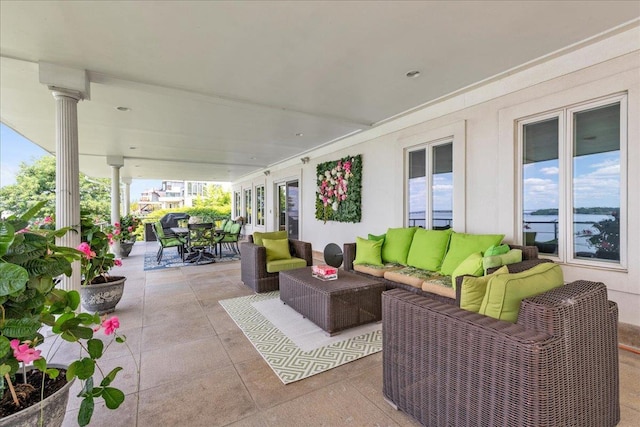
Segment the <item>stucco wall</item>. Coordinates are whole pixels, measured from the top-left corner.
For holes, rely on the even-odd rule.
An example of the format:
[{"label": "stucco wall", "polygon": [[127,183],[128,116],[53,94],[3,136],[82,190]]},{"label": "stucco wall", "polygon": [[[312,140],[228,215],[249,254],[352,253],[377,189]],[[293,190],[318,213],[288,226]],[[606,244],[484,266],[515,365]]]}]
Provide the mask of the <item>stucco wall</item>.
[{"label": "stucco wall", "polygon": [[[234,184],[234,190],[266,182],[267,193],[267,231],[276,228],[274,183],[287,179],[299,179],[301,196],[301,239],[312,243],[314,250],[322,251],[326,244],[352,242],[358,236],[384,233],[387,228],[404,226],[404,148],[448,136],[454,136],[454,215],[455,231],[484,233],[505,233],[507,241],[515,241],[519,225],[517,213],[516,144],[514,137],[514,119],[620,92],[628,93],[628,182],[627,271],[615,271],[608,268],[562,265],[566,280],[586,279],[604,282],[608,287],[611,299],[620,304],[620,321],[640,326],[640,201],[640,53],[640,33],[638,27],[570,52],[546,60],[475,88],[431,104],[420,110],[374,128],[368,131],[307,154],[312,159],[307,165],[292,160],[271,168],[271,174],[251,177]],[[363,154],[362,222],[355,224],[330,222],[326,224],[314,218],[316,164],[354,154]]]}]

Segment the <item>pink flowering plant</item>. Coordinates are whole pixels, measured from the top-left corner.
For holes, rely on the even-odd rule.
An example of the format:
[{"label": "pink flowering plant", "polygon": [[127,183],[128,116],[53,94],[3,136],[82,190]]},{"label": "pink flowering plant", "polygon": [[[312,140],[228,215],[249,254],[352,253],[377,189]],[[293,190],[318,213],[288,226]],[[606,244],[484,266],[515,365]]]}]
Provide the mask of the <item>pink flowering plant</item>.
[{"label": "pink flowering plant", "polygon": [[[95,398],[102,398],[108,408],[115,409],[124,402],[124,393],[112,385],[118,373],[123,368],[117,367],[108,372],[102,371],[97,362],[113,342],[124,342],[125,338],[116,332],[120,325],[117,318],[104,319],[96,314],[77,313],[81,297],[77,291],[66,291],[55,287],[61,275],[71,276],[73,262],[85,255],[76,249],[55,245],[55,237],[62,237],[69,229],[53,230],[32,225],[28,222],[43,205],[39,204],[21,216],[14,216],[0,220],[0,389],[3,413],[18,412],[26,407],[32,394],[42,400],[48,396],[46,383],[62,378],[68,382],[78,378],[82,383],[82,388],[78,396],[82,398],[77,421],[80,426],[87,425],[92,417]],[[44,341],[43,329],[50,330],[52,337],[79,344],[81,350],[79,357],[68,366],[64,377],[60,377],[61,371],[49,366],[44,353],[39,347]],[[37,370],[43,373],[41,385],[27,383],[28,376],[25,367],[31,364]],[[98,334],[110,337],[106,345]],[[22,382],[17,376],[18,372],[22,374]]]},{"label": "pink flowering plant", "polygon": [[117,241],[134,242],[137,238],[136,233],[141,223],[140,219],[132,215],[126,215],[121,217],[120,222],[116,222],[106,230],[107,236],[111,241]]},{"label": "pink flowering plant", "polygon": [[331,220],[345,222],[359,222],[361,218],[361,182],[362,164],[361,155],[348,156],[339,160],[322,163],[317,166],[317,185],[316,218],[326,221]]},{"label": "pink flowering plant", "polygon": [[112,240],[94,221],[90,216],[84,213],[81,217],[81,238],[82,242],[76,249],[82,254],[81,259],[82,285],[88,285],[95,283],[105,283],[109,281],[110,277],[109,272],[113,266],[122,266],[121,260],[115,258],[115,255],[109,251]]}]

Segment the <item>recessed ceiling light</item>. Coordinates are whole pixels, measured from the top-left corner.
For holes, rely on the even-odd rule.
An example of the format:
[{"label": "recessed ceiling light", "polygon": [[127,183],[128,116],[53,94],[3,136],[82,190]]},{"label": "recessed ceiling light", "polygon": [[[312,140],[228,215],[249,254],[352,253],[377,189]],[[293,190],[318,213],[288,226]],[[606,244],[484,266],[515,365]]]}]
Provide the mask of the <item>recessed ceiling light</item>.
[{"label": "recessed ceiling light", "polygon": [[406,73],[406,77],[411,78],[416,78],[420,76],[420,71],[416,70],[412,70]]},{"label": "recessed ceiling light", "polygon": [[257,157],[253,156],[249,158],[252,160],[255,160],[256,158]]},{"label": "recessed ceiling light", "polygon": [[122,106],[118,106],[114,108],[117,110],[123,112],[127,112],[131,110],[130,108]]},{"label": "recessed ceiling light", "polygon": [[295,136],[300,137],[301,137],[305,134],[301,133],[296,133]]}]

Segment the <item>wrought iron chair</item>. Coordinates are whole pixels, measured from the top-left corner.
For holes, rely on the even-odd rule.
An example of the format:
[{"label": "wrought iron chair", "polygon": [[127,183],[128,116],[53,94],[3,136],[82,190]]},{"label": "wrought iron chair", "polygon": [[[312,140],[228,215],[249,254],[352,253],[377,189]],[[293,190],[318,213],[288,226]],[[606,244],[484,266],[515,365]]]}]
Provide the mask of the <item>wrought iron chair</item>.
[{"label": "wrought iron chair", "polygon": [[183,261],[186,262],[201,264],[215,262],[214,255],[210,252],[215,245],[214,236],[214,223],[198,223],[196,224],[188,224],[188,228],[189,232],[187,238],[186,248],[189,254]]},{"label": "wrought iron chair", "polygon": [[242,224],[238,223],[232,223],[228,228],[229,231],[225,231],[225,232],[215,237],[215,242],[219,247],[220,252],[218,257],[222,257],[222,253],[223,245],[225,245],[236,254],[240,254],[240,250],[238,244]]},{"label": "wrought iron chair", "polygon": [[161,261],[163,254],[164,248],[177,247],[178,252],[183,259],[184,255],[184,246],[186,242],[182,237],[176,236],[166,236],[163,228],[161,222],[155,222],[153,230],[157,240],[160,245],[156,258],[159,265]]}]

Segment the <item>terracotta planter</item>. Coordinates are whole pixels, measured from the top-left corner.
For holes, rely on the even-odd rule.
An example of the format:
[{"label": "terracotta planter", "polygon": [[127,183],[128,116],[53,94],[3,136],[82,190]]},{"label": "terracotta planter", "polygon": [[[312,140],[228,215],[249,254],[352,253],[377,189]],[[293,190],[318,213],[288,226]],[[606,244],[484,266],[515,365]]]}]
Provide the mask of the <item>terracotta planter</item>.
[{"label": "terracotta planter", "polygon": [[[61,426],[65,415],[69,395],[69,391],[75,379],[72,379],[59,390],[39,403],[31,406],[12,415],[0,419],[0,427],[30,427],[42,425],[48,427],[57,427]],[[49,367],[66,370],[67,366],[51,364]],[[40,418],[41,414],[44,422],[40,425]],[[27,373],[34,368],[32,367],[27,367]]]},{"label": "terracotta planter", "polygon": [[135,241],[123,241],[119,242],[119,248],[118,255],[123,258],[128,257],[134,245]]},{"label": "terracotta planter", "polygon": [[123,294],[126,277],[122,277],[112,276],[108,282],[104,283],[93,283],[86,286],[82,286],[80,291],[82,307],[88,312],[92,313],[97,312],[101,315],[113,312],[117,304],[120,300]]}]

